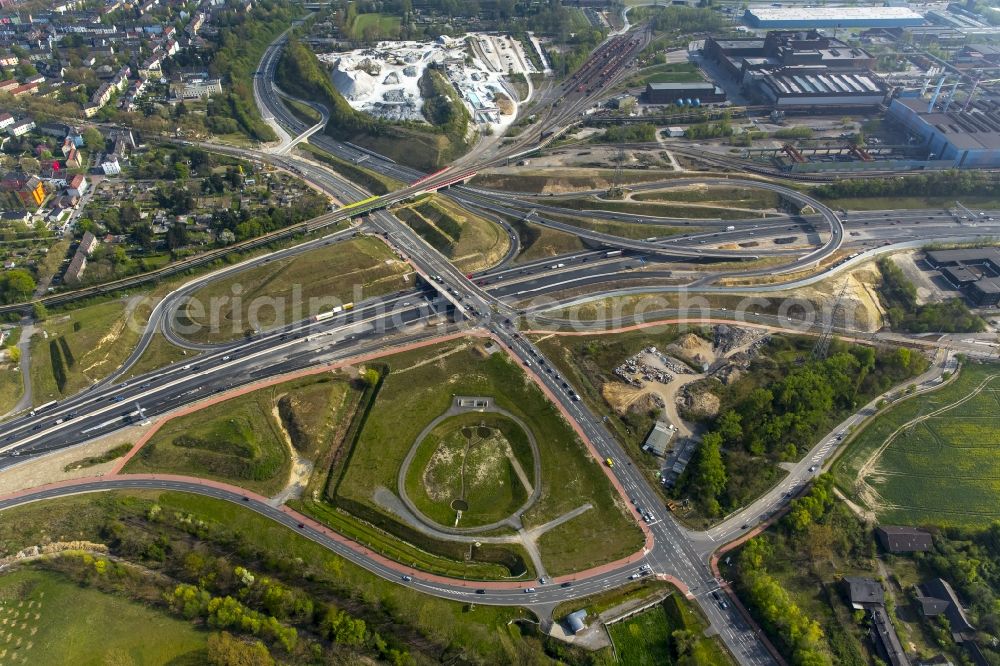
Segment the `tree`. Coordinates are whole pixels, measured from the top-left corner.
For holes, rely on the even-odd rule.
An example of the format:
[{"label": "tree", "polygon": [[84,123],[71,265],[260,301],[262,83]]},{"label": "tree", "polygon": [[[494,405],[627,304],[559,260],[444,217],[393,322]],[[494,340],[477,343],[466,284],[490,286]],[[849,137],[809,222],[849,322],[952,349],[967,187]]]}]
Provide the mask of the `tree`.
[{"label": "tree", "polygon": [[103,150],[105,143],[103,135],[96,128],[85,128],[82,133],[84,144],[94,150]]},{"label": "tree", "polygon": [[716,432],[709,432],[703,438],[697,452],[693,467],[692,483],[694,487],[696,496],[709,515],[718,515],[720,508],[718,498],[725,488],[727,480],[725,468],[721,455],[722,436]]},{"label": "tree", "polygon": [[36,286],[35,280],[29,272],[23,269],[15,269],[4,272],[0,278],[0,300],[6,303],[10,303],[19,302],[27,300],[32,296]]},{"label": "tree", "polygon": [[252,641],[243,640],[235,637],[228,632],[224,631],[210,635],[207,642],[207,652],[208,662],[214,666],[273,666],[275,662],[265,645],[260,640]]},{"label": "tree", "polygon": [[187,244],[187,229],[185,224],[181,222],[175,222],[168,230],[166,236],[166,242],[169,249],[174,250],[182,247]]}]

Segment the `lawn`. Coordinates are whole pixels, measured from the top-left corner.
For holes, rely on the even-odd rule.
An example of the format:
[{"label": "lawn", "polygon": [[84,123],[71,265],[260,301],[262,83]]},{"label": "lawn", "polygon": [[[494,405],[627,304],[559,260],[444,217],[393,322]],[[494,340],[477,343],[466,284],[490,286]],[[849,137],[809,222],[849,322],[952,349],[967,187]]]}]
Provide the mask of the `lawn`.
[{"label": "lawn", "polygon": [[469,413],[449,418],[434,428],[422,441],[407,474],[407,494],[423,513],[440,524],[466,527],[493,523],[512,515],[527,499],[528,493],[515,471],[511,459],[516,459],[532,485],[532,457],[529,442],[520,427],[508,418],[497,414]]},{"label": "lawn", "polygon": [[186,336],[193,341],[205,342],[230,340],[242,336],[248,330],[265,330],[303,319],[346,302],[355,302],[412,286],[409,265],[398,259],[384,243],[374,237],[358,237],[353,239],[330,244],[284,259],[264,263],[210,283],[192,294],[191,301],[201,306],[178,310],[178,318]]},{"label": "lawn", "polygon": [[983,527],[1000,518],[1000,365],[969,363],[964,364],[958,377],[942,389],[897,402],[867,424],[850,442],[834,469],[837,484],[854,499],[864,503],[877,514],[881,522],[892,524],[926,524]]},{"label": "lawn", "polygon": [[228,482],[270,496],[282,489],[288,481],[291,461],[285,432],[297,450],[311,457],[320,453],[330,432],[341,425],[338,420],[349,391],[346,378],[327,375],[315,375],[265,388],[212,405],[166,422],[125,467],[125,473],[144,473],[167,472],[210,478]]},{"label": "lawn", "polygon": [[[549,169],[532,171],[521,168],[517,173],[505,172],[492,172],[478,175],[470,182],[475,186],[518,192],[538,193],[545,192],[562,192],[591,189],[605,189],[615,182],[616,176],[613,169],[583,168]],[[677,177],[679,172],[649,170],[625,169],[619,177],[622,184],[651,182]]]},{"label": "lawn", "polygon": [[530,428],[539,446],[542,467],[541,496],[536,504],[524,514],[524,525],[530,529],[589,502],[595,508],[562,526],[564,551],[550,558],[543,547],[542,556],[550,573],[556,575],[586,567],[592,562],[613,560],[639,550],[642,536],[611,487],[600,464],[592,458],[562,416],[513,361],[500,351],[491,354],[482,348],[480,341],[464,340],[385,358],[389,371],[338,484],[335,498],[336,504],[371,516],[365,519],[394,521],[372,497],[378,488],[394,488],[401,461],[422,429],[432,420],[449,408],[453,395],[492,396],[498,406],[511,412]]},{"label": "lawn", "polygon": [[23,568],[0,575],[0,658],[4,663],[101,665],[108,664],[205,664],[205,644],[208,634],[197,630],[192,624],[123,598],[79,586],[56,573],[29,568]]},{"label": "lawn", "polygon": [[433,247],[446,256],[462,271],[469,272],[486,269],[498,263],[509,250],[510,240],[506,232],[499,225],[474,215],[450,201],[436,195],[432,195],[397,210],[401,218]]}]

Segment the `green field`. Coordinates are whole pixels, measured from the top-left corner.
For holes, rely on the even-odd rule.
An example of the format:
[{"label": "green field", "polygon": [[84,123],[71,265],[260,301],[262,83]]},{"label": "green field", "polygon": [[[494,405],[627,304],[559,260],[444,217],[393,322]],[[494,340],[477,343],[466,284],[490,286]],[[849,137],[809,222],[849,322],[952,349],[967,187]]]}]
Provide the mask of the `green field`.
[{"label": "green field", "polygon": [[148,473],[165,472],[203,477],[228,482],[270,496],[284,488],[289,479],[291,462],[285,431],[297,450],[310,457],[316,455],[324,440],[321,435],[338,427],[338,419],[348,391],[346,379],[320,375],[288,382],[256,391],[215,404],[166,422],[124,468],[125,473]]},{"label": "green field", "polygon": [[629,88],[644,86],[648,83],[700,82],[704,80],[695,64],[691,63],[665,63],[642,68],[634,76],[627,80],[622,87]]},{"label": "green field", "polygon": [[[515,458],[532,484],[532,457],[528,439],[519,426],[508,418],[497,414],[470,413],[454,416],[437,425],[421,442],[406,478],[408,495],[425,515],[440,524],[466,527],[489,524],[507,518],[525,503],[528,493],[515,471],[510,458]],[[456,517],[456,509],[461,509],[461,518]]]},{"label": "green field", "polygon": [[[23,383],[20,371],[20,364],[5,358],[0,364],[0,416],[13,409],[23,392]],[[15,348],[20,340],[21,328],[12,328],[7,341],[7,348]]]},{"label": "green field", "polygon": [[[723,207],[703,205],[666,204],[655,201],[637,202],[605,200],[594,198],[570,198],[566,199],[555,199],[548,204],[581,211],[592,210],[609,211],[668,218],[689,219],[742,219],[755,216],[743,210],[736,210]],[[657,231],[662,227],[652,227],[648,225],[637,225],[642,228],[657,229],[656,233],[671,233]],[[761,218],[769,215],[764,212],[759,212]]]},{"label": "green field", "polygon": [[377,40],[398,38],[401,25],[401,17],[377,13],[358,14],[347,29],[349,35],[354,39]]},{"label": "green field", "polygon": [[851,441],[834,468],[837,484],[853,498],[864,503],[878,515],[880,521],[892,524],[927,524],[983,527],[1000,518],[1000,365],[966,363],[953,381],[942,389],[900,401],[869,422]]},{"label": "green field", "polygon": [[662,603],[626,620],[611,624],[607,628],[614,645],[617,663],[628,666],[665,666],[682,662],[702,666],[731,665],[732,661],[716,639],[707,638],[702,634],[708,625],[697,611],[676,593],[667,597]]},{"label": "green field", "polygon": [[384,243],[374,237],[358,237],[317,248],[292,257],[262,264],[210,283],[192,294],[191,300],[200,304],[199,308],[189,307],[178,311],[179,325],[198,329],[190,334],[187,328],[181,329],[190,340],[201,342],[224,341],[243,336],[247,330],[272,328],[311,316],[345,302],[355,302],[412,286],[409,266],[394,255]]},{"label": "green field", "polygon": [[539,446],[542,469],[541,497],[522,517],[527,528],[538,526],[590,502],[594,508],[548,533],[546,537],[558,535],[557,551],[541,550],[547,569],[554,575],[588,567],[633,553],[641,547],[642,537],[612,489],[599,463],[593,459],[564,419],[533,382],[528,381],[519,367],[502,352],[488,353],[478,341],[464,340],[385,358],[388,373],[337,487],[335,502],[355,513],[365,513],[368,520],[396,520],[372,498],[377,488],[394,488],[402,460],[424,427],[451,406],[452,395],[493,396],[498,407],[508,410],[530,428]]},{"label": "green field", "polygon": [[206,663],[204,648],[208,634],[197,630],[191,623],[171,617],[164,613],[116,596],[79,586],[56,573],[28,568],[4,573],[0,578],[0,664],[72,664],[96,666],[110,664],[169,664],[182,666]]}]

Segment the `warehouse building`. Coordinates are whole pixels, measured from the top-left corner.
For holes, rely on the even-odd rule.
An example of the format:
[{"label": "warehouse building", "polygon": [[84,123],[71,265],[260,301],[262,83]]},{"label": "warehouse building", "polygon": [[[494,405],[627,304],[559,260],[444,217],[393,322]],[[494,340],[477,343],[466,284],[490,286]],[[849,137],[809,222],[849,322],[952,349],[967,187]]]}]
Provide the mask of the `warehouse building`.
[{"label": "warehouse building", "polygon": [[980,307],[994,307],[1000,304],[1000,250],[994,247],[968,249],[927,251],[925,260],[932,267],[940,271],[947,281],[964,294],[969,301]]},{"label": "warehouse building", "polygon": [[777,107],[796,106],[876,106],[882,103],[887,93],[887,88],[883,81],[869,70],[834,72],[821,68],[799,67],[787,67],[771,71],[751,72],[745,82],[761,98]]},{"label": "warehouse building", "polygon": [[922,25],[926,22],[921,15],[906,7],[778,7],[768,6],[746,8],[743,19],[748,26],[755,28],[791,29],[798,28],[829,28],[852,27],[862,28],[883,27],[901,27]]},{"label": "warehouse building", "polygon": [[901,97],[892,100],[888,110],[888,118],[902,125],[912,134],[921,140],[928,155],[928,159],[953,161],[956,168],[1000,168],[1000,105],[988,101],[978,102],[965,110],[959,104],[949,105],[939,108],[918,97]]},{"label": "warehouse building", "polygon": [[651,83],[647,84],[644,101],[649,104],[674,104],[692,106],[699,106],[704,104],[724,102],[726,98],[725,93],[721,88],[710,82],[694,82],[690,83]]}]

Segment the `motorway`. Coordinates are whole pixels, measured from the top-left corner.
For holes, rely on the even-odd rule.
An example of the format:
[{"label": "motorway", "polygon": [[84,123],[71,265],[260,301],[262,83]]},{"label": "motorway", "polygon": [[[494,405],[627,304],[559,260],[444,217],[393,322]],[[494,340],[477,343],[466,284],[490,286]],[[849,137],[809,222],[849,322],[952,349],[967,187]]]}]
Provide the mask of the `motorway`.
[{"label": "motorway", "polygon": [[[259,498],[189,480],[118,477],[48,489],[0,503],[0,507],[78,492],[128,488],[170,488],[206,494],[242,504],[301,533],[377,574],[442,598],[469,601],[473,585],[487,590],[475,602],[530,606],[544,619],[555,604],[626,583],[642,562],[655,573],[676,580],[696,600],[730,651],[743,665],[776,663],[755,631],[731,604],[724,608],[710,596],[721,586],[709,567],[708,556],[725,541],[740,534],[748,514],[741,512],[707,533],[693,532],[679,525],[663,505],[659,495],[596,416],[564,386],[540,351],[510,323],[523,313],[512,303],[529,291],[554,292],[573,286],[593,286],[667,257],[695,259],[748,258],[748,253],[685,246],[759,238],[775,238],[792,226],[827,224],[826,241],[803,251],[787,265],[799,268],[817,263],[841,248],[852,225],[878,220],[851,216],[847,229],[839,214],[792,189],[766,183],[766,187],[814,208],[818,215],[805,220],[755,220],[759,231],[742,224],[739,233],[715,231],[647,242],[600,236],[590,238],[596,245],[626,250],[622,257],[609,257],[605,248],[510,268],[506,262],[517,254],[512,250],[499,267],[468,278],[385,209],[419,194],[462,181],[480,169],[537,148],[522,141],[481,163],[426,176],[366,151],[317,134],[309,140],[340,158],[355,161],[365,156],[366,166],[412,184],[365,205],[323,216],[308,228],[317,229],[368,214],[364,227],[339,232],[194,279],[164,299],[156,308],[134,357],[112,377],[46,410],[5,423],[2,431],[0,468],[112,432],[127,425],[257,381],[366,354],[385,353],[397,345],[439,338],[446,333],[484,330],[506,348],[550,396],[591,447],[595,456],[621,462],[607,472],[622,491],[651,544],[636,560],[576,577],[571,587],[561,587],[561,578],[525,594],[524,583],[475,583],[439,580],[379,558],[286,510],[272,508]],[[193,347],[173,330],[176,311],[190,294],[214,279],[348,237],[357,231],[377,233],[412,264],[427,286],[423,291],[394,294],[357,304],[356,309],[320,323],[306,321],[221,345],[193,346],[202,352],[183,365],[177,364],[116,384],[157,329],[177,344]],[[368,194],[322,167],[292,156],[232,150],[288,168],[341,201],[362,200]],[[267,51],[254,82],[256,95],[269,113],[295,137],[306,131],[279,100],[270,83],[281,41]],[[457,186],[448,193],[461,203],[487,209],[497,221],[506,209],[523,216],[507,195]],[[593,94],[570,95],[542,115],[544,128],[556,132],[594,100]],[[762,514],[774,513],[788,500],[778,487],[745,511]],[[671,278],[669,269],[642,269],[649,278]],[[810,473],[797,470],[787,478],[803,484]],[[640,517],[637,505],[653,515],[647,523]],[[732,186],[733,179],[717,179]]]}]

